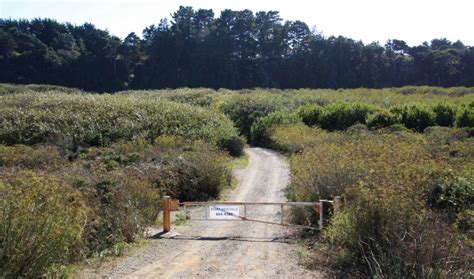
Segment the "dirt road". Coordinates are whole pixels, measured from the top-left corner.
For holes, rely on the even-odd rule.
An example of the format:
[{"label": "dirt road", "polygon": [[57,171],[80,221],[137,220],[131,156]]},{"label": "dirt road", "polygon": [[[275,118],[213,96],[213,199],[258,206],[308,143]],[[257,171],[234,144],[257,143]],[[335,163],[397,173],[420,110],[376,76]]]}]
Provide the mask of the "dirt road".
[{"label": "dirt road", "polygon": [[[298,260],[295,249],[294,240],[289,229],[280,226],[238,221],[234,222],[230,221],[223,222],[209,221],[189,221],[182,225],[173,227],[171,232],[161,238],[149,240],[151,243],[146,248],[121,258],[96,270],[87,270],[78,277],[87,278],[241,278],[320,278],[324,276],[319,272],[306,270],[298,264]],[[248,148],[246,151],[250,158],[248,167],[243,170],[237,170],[235,174],[239,181],[239,185],[230,196],[228,200],[237,201],[285,201],[283,190],[289,181],[289,171],[287,165],[277,153],[268,150],[259,148]],[[247,213],[249,217],[271,221],[279,221],[281,217],[278,206],[261,207],[255,208],[248,208]]]}]

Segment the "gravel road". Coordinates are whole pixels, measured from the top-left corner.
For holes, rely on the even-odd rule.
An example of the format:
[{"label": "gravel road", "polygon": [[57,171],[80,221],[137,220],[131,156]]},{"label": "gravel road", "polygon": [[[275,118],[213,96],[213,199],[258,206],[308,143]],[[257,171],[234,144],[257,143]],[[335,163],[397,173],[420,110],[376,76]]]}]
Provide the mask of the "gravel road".
[{"label": "gravel road", "polygon": [[[97,269],[86,269],[76,277],[83,278],[270,278],[321,278],[325,275],[317,271],[306,270],[298,264],[298,259],[295,249],[295,240],[290,229],[275,225],[238,221],[193,221],[189,220],[184,225],[173,226],[171,232],[156,239],[146,240],[150,243],[143,249],[131,253]],[[259,148],[249,148],[245,150],[249,156],[249,164],[247,168],[235,171],[239,184],[227,199],[233,201],[259,201],[278,202],[285,201],[283,190],[289,181],[289,167],[278,154],[270,150]],[[281,219],[280,206],[260,206],[247,208],[248,217],[262,220],[279,222]],[[196,209],[192,211],[192,218],[202,213],[204,209]]]}]

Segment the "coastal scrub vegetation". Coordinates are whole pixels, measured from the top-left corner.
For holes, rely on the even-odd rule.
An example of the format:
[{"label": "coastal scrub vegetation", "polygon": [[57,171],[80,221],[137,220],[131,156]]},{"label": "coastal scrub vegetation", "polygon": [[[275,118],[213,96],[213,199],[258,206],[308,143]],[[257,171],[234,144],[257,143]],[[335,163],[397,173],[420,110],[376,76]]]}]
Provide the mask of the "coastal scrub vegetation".
[{"label": "coastal scrub vegetation", "polygon": [[[184,88],[175,90],[124,91],[113,94],[99,94],[55,86],[0,84],[0,242],[0,269],[5,277],[61,276],[66,266],[86,258],[120,254],[127,245],[142,237],[146,228],[159,222],[160,200],[164,194],[185,200],[216,199],[231,183],[230,156],[241,156],[246,143],[278,150],[290,157],[291,181],[286,194],[291,201],[311,201],[342,196],[342,206],[338,212],[334,212],[314,251],[326,255],[333,270],[357,277],[430,277],[466,277],[472,264],[474,177],[473,121],[474,117],[474,90],[469,88],[410,87],[378,89],[314,90],[307,89],[293,90],[258,89],[241,91]],[[291,212],[295,222],[312,226],[317,225],[318,219],[311,211],[297,210]]]}]

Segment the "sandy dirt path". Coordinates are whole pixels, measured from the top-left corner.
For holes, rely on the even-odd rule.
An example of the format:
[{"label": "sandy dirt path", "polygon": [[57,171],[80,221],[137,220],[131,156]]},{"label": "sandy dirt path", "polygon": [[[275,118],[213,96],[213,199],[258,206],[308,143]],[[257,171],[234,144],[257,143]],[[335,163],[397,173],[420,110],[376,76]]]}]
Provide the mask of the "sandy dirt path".
[{"label": "sandy dirt path", "polygon": [[[290,229],[281,226],[239,221],[189,221],[182,225],[173,227],[171,232],[158,239],[150,239],[147,247],[118,259],[112,263],[108,263],[97,270],[86,270],[77,277],[84,278],[245,278],[323,278],[323,273],[307,270],[298,264],[298,259],[296,253],[295,240]],[[285,200],[283,191],[289,181],[289,167],[278,154],[272,151],[260,148],[248,148],[246,151],[249,156],[249,163],[248,168],[234,172],[240,184],[230,195],[228,200],[235,201],[261,201],[280,202]],[[247,212],[248,217],[262,220],[279,222],[281,218],[279,206],[248,207]],[[196,209],[192,214],[197,214]],[[205,211],[201,209],[199,213]]]}]

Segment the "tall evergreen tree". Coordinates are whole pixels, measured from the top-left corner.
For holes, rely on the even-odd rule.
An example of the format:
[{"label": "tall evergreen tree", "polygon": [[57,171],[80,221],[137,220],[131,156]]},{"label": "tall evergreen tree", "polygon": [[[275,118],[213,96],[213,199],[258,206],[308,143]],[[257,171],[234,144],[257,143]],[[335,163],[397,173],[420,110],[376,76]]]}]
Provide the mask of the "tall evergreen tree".
[{"label": "tall evergreen tree", "polygon": [[180,6],[169,21],[165,19],[144,29],[141,37],[131,32],[123,41],[88,23],[78,26],[60,23],[50,19],[18,20],[0,19],[0,82],[25,83],[46,83],[77,87],[88,90],[101,91],[113,91],[130,88],[159,88],[194,87],[228,88],[233,89],[257,87],[296,88],[341,88],[401,86],[405,85],[474,86],[474,48],[459,41],[455,42],[442,38],[411,47],[405,41],[396,39],[390,40],[383,46],[377,43],[364,44],[342,36],[326,38],[300,21],[283,21],[277,11],[260,12],[224,10],[217,18],[212,10]]}]

